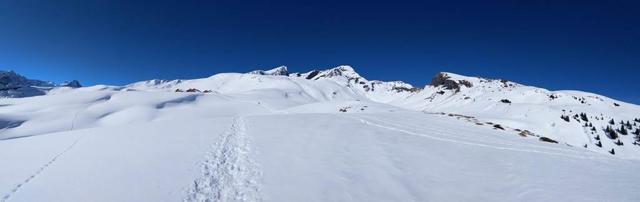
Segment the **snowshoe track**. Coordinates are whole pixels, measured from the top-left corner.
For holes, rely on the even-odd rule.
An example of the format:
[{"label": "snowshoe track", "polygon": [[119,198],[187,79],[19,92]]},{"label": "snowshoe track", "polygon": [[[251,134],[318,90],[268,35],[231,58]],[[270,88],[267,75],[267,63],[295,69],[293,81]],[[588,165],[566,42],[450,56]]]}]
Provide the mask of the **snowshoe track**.
[{"label": "snowshoe track", "polygon": [[259,181],[261,174],[256,163],[250,157],[250,142],[245,133],[245,126],[244,119],[240,117],[235,117],[229,130],[224,133],[219,142],[215,144],[217,150],[213,153],[208,155],[206,160],[203,164],[203,176],[195,180],[189,192],[189,196],[184,201],[188,202],[197,201],[203,201],[207,202],[214,201],[261,201]]}]

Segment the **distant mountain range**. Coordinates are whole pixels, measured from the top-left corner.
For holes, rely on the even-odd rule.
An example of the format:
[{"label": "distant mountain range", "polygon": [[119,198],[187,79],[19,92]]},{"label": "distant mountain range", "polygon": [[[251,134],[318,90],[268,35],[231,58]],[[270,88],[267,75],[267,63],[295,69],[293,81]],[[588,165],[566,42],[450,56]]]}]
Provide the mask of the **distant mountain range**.
[{"label": "distant mountain range", "polygon": [[4,71],[0,70],[0,97],[7,97],[14,98],[36,96],[41,95],[45,95],[50,88],[59,87],[70,87],[75,88],[82,87],[78,80],[74,80],[60,84],[56,84],[51,82],[29,79],[13,71]]}]

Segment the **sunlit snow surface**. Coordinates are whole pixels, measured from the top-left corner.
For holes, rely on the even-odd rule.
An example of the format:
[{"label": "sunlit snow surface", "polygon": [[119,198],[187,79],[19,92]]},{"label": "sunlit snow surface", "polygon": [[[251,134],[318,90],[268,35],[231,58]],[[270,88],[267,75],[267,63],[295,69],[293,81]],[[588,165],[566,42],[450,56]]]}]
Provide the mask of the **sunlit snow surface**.
[{"label": "sunlit snow surface", "polygon": [[[536,137],[521,137],[515,129],[524,122],[507,115],[502,122],[487,112],[475,114],[488,119],[476,122],[467,118],[402,107],[371,101],[371,92],[358,91],[343,85],[341,80],[308,80],[301,78],[240,74],[223,74],[200,80],[143,82],[124,87],[96,86],[76,89],[64,88],[55,89],[44,96],[15,99],[0,99],[0,179],[0,201],[346,201],[640,201],[640,162],[634,159],[634,145],[626,145],[615,150],[629,150],[623,155],[613,155],[584,147],[542,142]],[[172,92],[177,88],[211,89],[211,93]],[[504,124],[507,130],[497,130],[485,121],[492,121]]]}]

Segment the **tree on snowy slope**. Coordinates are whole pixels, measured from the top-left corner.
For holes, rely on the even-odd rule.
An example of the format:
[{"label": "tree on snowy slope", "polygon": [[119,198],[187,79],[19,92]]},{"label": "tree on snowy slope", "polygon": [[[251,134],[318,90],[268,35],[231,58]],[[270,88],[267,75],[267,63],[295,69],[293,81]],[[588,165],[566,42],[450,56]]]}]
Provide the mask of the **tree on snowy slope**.
[{"label": "tree on snowy slope", "polygon": [[580,117],[583,121],[588,122],[589,121],[586,114],[584,113],[580,113]]},{"label": "tree on snowy slope", "polygon": [[623,135],[627,135],[627,133],[628,135],[627,130],[624,125],[621,125],[619,130],[618,131],[619,133]]},{"label": "tree on snowy slope", "polygon": [[618,136],[615,130],[610,127],[612,126],[607,126],[604,131],[605,131],[605,134],[611,139],[617,139],[618,137]]}]

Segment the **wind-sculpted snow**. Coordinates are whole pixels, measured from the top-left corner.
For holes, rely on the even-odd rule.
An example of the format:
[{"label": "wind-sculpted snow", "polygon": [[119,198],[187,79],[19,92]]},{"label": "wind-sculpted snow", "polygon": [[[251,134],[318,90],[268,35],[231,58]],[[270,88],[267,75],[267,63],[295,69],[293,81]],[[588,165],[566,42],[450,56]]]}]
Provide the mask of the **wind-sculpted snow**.
[{"label": "wind-sculpted snow", "polygon": [[54,87],[41,96],[0,99],[0,193],[3,201],[484,201],[640,201],[639,189],[640,147],[635,144],[635,130],[640,128],[640,110],[638,106],[589,93],[574,91],[551,91],[507,81],[442,73],[423,89],[401,82],[369,81],[346,65],[327,70],[282,74],[283,68],[250,74],[222,73],[207,78],[190,80],[151,80],[124,86]]}]

